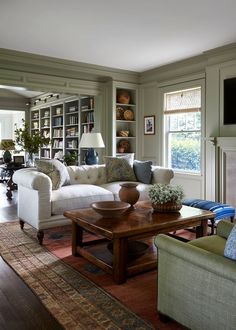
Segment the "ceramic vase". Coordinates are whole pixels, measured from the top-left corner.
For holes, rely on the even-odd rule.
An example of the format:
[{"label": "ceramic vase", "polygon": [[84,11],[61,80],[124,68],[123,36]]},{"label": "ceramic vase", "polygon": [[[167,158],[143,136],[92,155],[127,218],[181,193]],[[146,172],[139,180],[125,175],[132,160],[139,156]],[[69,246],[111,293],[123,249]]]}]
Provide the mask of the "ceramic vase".
[{"label": "ceramic vase", "polygon": [[121,201],[129,203],[131,206],[131,208],[134,208],[134,204],[138,201],[140,194],[137,188],[138,183],[122,183],[123,184],[120,184],[121,188],[119,191],[119,197]]}]

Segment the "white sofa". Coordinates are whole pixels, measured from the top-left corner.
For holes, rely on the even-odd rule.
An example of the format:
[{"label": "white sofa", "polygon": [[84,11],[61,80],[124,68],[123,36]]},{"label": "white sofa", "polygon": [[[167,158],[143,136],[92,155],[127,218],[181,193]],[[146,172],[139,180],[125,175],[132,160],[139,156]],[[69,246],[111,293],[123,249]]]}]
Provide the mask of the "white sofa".
[{"label": "white sofa", "polygon": [[[105,165],[84,165],[82,166],[68,166],[67,170],[69,174],[70,180],[69,184],[61,187],[56,190],[52,190],[52,182],[48,175],[38,171],[36,168],[27,168],[16,171],[13,176],[13,180],[18,186],[18,202],[17,206],[20,223],[22,230],[25,222],[38,230],[38,238],[41,245],[43,238],[43,229],[67,224],[71,222],[63,216],[64,211],[68,210],[84,208],[90,207],[91,203],[99,201],[115,200],[119,200],[118,194],[121,182],[106,182],[106,178]],[[169,183],[174,175],[172,170],[165,168],[156,166],[152,166],[152,183]],[[140,192],[140,196],[139,200],[147,200],[149,184],[140,183],[137,188]]]}]

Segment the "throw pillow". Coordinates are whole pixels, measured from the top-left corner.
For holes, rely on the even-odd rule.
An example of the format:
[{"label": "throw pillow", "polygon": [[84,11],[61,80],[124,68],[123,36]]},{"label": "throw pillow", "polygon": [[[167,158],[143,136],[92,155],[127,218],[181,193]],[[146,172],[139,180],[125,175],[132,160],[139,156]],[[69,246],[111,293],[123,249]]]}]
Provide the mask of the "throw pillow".
[{"label": "throw pillow", "polygon": [[133,164],[133,167],[134,171],[137,181],[141,182],[145,184],[150,184],[152,179],[152,161],[141,161],[135,160]]},{"label": "throw pillow", "polygon": [[104,157],[104,159],[106,167],[106,176],[107,182],[122,181],[136,181],[136,177],[135,177],[132,165],[131,165],[129,160],[125,157]]},{"label": "throw pillow", "polygon": [[41,172],[49,176],[52,182],[52,189],[54,190],[58,189],[62,186],[68,184],[69,184],[69,175],[66,166],[58,160],[56,159],[48,160],[44,160],[38,159],[34,162],[36,163],[36,168]]},{"label": "throw pillow", "polygon": [[225,248],[224,251],[224,256],[231,259],[236,260],[236,225],[234,225],[234,226],[230,233],[226,242]]}]

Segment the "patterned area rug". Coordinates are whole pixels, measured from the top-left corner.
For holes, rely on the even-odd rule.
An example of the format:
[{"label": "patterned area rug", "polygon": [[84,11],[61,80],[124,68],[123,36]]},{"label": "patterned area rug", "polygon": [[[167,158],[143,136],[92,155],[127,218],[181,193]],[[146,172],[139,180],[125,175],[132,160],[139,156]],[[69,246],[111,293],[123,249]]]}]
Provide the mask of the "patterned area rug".
[{"label": "patterned area rug", "polygon": [[65,329],[98,330],[107,329],[111,330],[119,329],[129,330],[155,329],[148,324],[115,299],[71,267],[49,252],[46,248],[39,245],[36,239],[36,231],[26,224],[22,232],[17,221],[8,223],[0,224],[0,251],[3,258],[25,282],[39,298],[46,307]]}]

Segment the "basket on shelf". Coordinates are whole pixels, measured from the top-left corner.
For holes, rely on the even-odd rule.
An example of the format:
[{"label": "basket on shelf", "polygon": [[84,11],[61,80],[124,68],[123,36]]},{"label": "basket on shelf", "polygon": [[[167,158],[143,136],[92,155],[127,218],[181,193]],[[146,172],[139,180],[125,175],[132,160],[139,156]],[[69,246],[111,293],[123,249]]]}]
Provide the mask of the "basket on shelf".
[{"label": "basket on shelf", "polygon": [[124,118],[124,109],[121,107],[117,107],[116,110],[116,120],[123,120]]},{"label": "basket on shelf", "polygon": [[132,110],[130,109],[128,109],[124,111],[124,119],[126,120],[130,120],[130,121],[134,120],[134,114]]},{"label": "basket on shelf", "polygon": [[118,136],[123,137],[128,137],[129,135],[129,131],[125,130],[120,130],[122,131],[118,131]]},{"label": "basket on shelf", "polygon": [[128,91],[122,90],[120,91],[118,91],[117,96],[117,102],[123,104],[129,104],[130,102],[130,95]]}]

